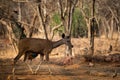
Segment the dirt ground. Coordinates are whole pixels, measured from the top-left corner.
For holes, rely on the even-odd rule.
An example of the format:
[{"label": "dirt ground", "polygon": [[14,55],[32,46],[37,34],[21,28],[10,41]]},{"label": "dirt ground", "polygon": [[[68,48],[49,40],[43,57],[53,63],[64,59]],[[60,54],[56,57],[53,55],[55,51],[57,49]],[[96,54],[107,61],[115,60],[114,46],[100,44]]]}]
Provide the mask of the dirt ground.
[{"label": "dirt ground", "polygon": [[[82,58],[81,54],[84,54],[82,50],[82,48],[86,48],[84,47],[88,46],[87,40],[76,39],[75,41],[73,40],[74,49],[73,50],[74,56],[70,64],[64,65],[63,62],[66,58],[62,56],[57,55],[53,56],[50,56],[50,61],[49,63],[45,63],[41,64],[39,71],[38,70],[37,75],[31,73],[27,66],[26,65],[23,61],[22,58],[18,61],[16,67],[15,65],[16,71],[15,69],[15,74],[14,78],[17,80],[120,80],[120,63],[115,63],[97,62],[85,62],[83,56]],[[7,56],[6,55],[2,55],[0,58],[0,80],[12,80],[12,77],[13,59],[17,54],[14,54],[12,53]],[[37,63],[38,65],[40,58],[39,60],[39,57],[35,59],[31,62],[28,62],[32,67],[34,71],[36,68]],[[102,43],[100,45],[98,44],[97,43],[95,44],[99,46],[99,49],[103,50],[109,48],[107,47],[106,46],[111,42],[107,43],[104,40],[103,42],[101,41]],[[62,54],[64,50],[62,45],[61,47],[52,52],[53,53],[55,53]],[[51,69],[52,73],[53,74],[49,74],[48,70],[49,72],[48,66]],[[100,40],[98,40],[98,43],[99,43]],[[105,45],[103,44],[106,43],[107,45]],[[104,46],[104,48],[102,47]],[[103,54],[102,52],[101,54]],[[98,47],[97,48],[98,50]]]},{"label": "dirt ground", "polygon": [[[38,72],[37,71],[37,75],[32,74],[28,68],[25,63],[24,63],[20,60],[15,67],[16,67],[15,74],[15,76],[16,80],[120,80],[120,67],[116,66],[117,65],[119,64],[107,63],[92,63],[84,62],[82,58],[78,57],[80,58],[76,57],[78,58],[73,59],[73,62],[72,63],[68,65],[63,65],[61,62],[60,64],[61,60],[60,58],[58,61],[58,57],[56,60],[56,58],[52,58],[49,64],[46,65],[45,63],[42,64]],[[13,80],[11,79],[12,77],[12,59],[1,59],[0,62],[0,80]],[[38,63],[39,61],[38,57],[36,60],[35,59],[31,65],[34,65],[32,64],[34,63]],[[48,65],[52,72],[52,74],[49,74],[47,65]],[[32,67],[35,71],[36,66]],[[114,77],[116,73],[117,71],[117,75],[118,76]],[[91,63],[92,65],[92,66],[90,65]],[[35,65],[37,64],[34,64]]]}]

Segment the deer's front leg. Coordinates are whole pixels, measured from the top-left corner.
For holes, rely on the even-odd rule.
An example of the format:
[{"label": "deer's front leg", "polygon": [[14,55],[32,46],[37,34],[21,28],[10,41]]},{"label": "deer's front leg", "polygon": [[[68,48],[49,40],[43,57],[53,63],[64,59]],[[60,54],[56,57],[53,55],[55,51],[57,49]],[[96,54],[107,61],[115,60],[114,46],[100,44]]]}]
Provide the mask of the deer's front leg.
[{"label": "deer's front leg", "polygon": [[46,59],[46,64],[48,68],[50,74],[52,74],[52,72],[50,66],[48,66],[49,62],[49,53],[48,53],[45,55]]},{"label": "deer's front leg", "polygon": [[49,56],[48,52],[45,56],[47,62],[48,60],[49,62]]},{"label": "deer's front leg", "polygon": [[42,63],[44,58],[44,54],[41,53],[40,56],[40,62],[37,67],[35,71],[35,73],[36,75]]},{"label": "deer's front leg", "polygon": [[42,54],[44,53],[40,54],[40,61],[43,61],[44,59],[44,54]]}]

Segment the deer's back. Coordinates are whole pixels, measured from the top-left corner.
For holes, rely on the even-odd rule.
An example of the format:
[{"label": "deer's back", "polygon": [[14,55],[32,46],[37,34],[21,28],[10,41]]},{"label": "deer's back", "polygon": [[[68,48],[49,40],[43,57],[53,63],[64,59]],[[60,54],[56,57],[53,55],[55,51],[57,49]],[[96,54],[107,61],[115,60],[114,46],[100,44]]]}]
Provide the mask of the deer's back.
[{"label": "deer's back", "polygon": [[22,50],[28,51],[41,52],[45,53],[43,52],[47,51],[51,51],[52,49],[52,42],[48,40],[44,39],[34,38],[24,38],[26,39],[22,39],[19,41],[18,50],[20,51],[24,51]]}]

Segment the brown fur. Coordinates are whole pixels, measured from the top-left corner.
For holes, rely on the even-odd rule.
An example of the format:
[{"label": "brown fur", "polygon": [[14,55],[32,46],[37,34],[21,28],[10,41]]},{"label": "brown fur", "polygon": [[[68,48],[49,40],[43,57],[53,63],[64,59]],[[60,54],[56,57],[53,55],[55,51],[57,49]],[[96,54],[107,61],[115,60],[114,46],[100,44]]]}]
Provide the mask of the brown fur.
[{"label": "brown fur", "polygon": [[[28,54],[31,52],[33,52],[35,54],[40,54],[41,58],[42,61],[44,56],[45,55],[47,62],[49,59],[49,55],[53,48],[55,48],[63,44],[65,44],[69,46],[69,47],[73,47],[73,46],[70,41],[70,37],[66,36],[63,34],[62,37],[63,39],[60,40],[55,42],[45,39],[33,38],[29,38],[21,39],[19,42],[18,47],[18,51],[19,51],[17,56],[16,56],[14,60],[14,64],[19,60],[22,55],[25,55],[24,60],[25,61],[27,57],[27,55]],[[28,58],[31,58],[32,60],[31,56],[28,56]]]},{"label": "brown fur", "polygon": [[46,59],[49,60],[48,55],[52,50],[52,42],[48,40],[44,39],[28,38],[24,38],[26,39],[22,39],[19,41],[18,48],[19,52],[15,59],[14,60],[15,62],[13,63],[17,62],[18,59],[28,51],[32,51],[37,53],[46,55]]}]

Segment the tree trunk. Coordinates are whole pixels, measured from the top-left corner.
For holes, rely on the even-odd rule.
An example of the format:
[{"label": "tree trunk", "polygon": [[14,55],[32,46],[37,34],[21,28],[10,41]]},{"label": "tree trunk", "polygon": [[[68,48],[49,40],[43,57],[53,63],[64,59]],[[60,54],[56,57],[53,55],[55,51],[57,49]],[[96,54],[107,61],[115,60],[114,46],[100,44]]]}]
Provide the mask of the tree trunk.
[{"label": "tree trunk", "polygon": [[38,6],[39,11],[39,15],[41,18],[42,23],[44,31],[44,32],[46,39],[48,39],[48,35],[47,34],[45,21],[44,17],[45,13],[43,16],[41,6],[42,5],[40,1],[40,4]]},{"label": "tree trunk", "polygon": [[92,55],[93,57],[94,53],[94,25],[95,19],[94,17],[91,21],[90,30],[90,55]]},{"label": "tree trunk", "polygon": [[[71,1],[67,0],[66,0],[65,7],[64,9],[63,7],[62,0],[59,0],[59,4],[60,8],[61,18],[64,28],[64,30],[66,34],[67,35],[71,37],[71,33],[72,23],[72,18],[75,6],[77,4],[78,0],[69,0]],[[66,45],[66,49],[65,56],[72,56],[72,48],[71,48],[67,46]]]},{"label": "tree trunk", "polygon": [[95,23],[95,19],[94,15],[95,11],[95,0],[93,0],[93,12],[92,10],[93,14],[93,17],[91,21],[89,22],[91,22],[90,29],[90,50],[91,52],[90,53],[92,57],[94,54],[94,33]]}]

